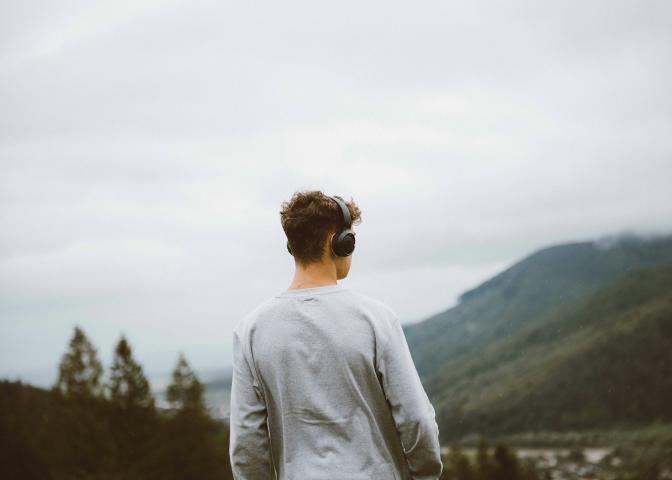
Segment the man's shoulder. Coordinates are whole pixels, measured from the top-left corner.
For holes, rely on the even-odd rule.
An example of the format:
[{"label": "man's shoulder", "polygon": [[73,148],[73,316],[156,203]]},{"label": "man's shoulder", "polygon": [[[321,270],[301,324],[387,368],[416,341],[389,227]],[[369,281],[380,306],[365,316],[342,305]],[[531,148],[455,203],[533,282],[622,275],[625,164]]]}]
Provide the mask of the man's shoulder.
[{"label": "man's shoulder", "polygon": [[353,297],[364,306],[368,306],[375,309],[381,313],[395,315],[394,311],[388,304],[383,301],[379,299],[355,290],[349,290]]},{"label": "man's shoulder", "polygon": [[356,291],[351,292],[355,297],[357,302],[366,310],[371,313],[378,323],[383,325],[387,329],[391,328],[394,329],[399,322],[399,318],[393,308],[388,304],[378,298]]}]

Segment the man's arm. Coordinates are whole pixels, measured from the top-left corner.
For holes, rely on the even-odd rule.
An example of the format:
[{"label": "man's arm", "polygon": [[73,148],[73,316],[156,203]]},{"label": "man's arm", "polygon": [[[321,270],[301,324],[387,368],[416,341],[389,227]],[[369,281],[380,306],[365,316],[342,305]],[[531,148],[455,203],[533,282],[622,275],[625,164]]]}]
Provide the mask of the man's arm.
[{"label": "man's arm", "polygon": [[381,382],[397,428],[410,471],[414,480],[435,480],[440,477],[442,470],[438,426],[435,420],[435,411],[426,394],[412,359],[408,345],[398,318],[391,310],[391,329],[390,334],[379,356],[378,370],[382,377]]},{"label": "man's arm", "polygon": [[233,370],[231,392],[230,417],[230,435],[229,452],[233,475],[236,480],[258,480],[271,479],[275,477],[270,459],[270,445],[267,426],[267,412],[264,400],[251,369],[246,352],[248,346],[242,342],[237,332],[233,333]]}]

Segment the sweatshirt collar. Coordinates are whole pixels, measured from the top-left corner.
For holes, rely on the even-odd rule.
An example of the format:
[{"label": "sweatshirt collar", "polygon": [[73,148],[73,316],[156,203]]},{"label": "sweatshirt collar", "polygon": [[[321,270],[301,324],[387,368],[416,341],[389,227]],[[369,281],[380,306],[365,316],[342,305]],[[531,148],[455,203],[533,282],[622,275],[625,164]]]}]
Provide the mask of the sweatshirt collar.
[{"label": "sweatshirt collar", "polygon": [[344,289],[346,288],[339,284],[329,284],[324,286],[304,288],[300,289],[286,290],[275,296],[280,297],[292,297],[301,296],[323,294],[346,290]]}]

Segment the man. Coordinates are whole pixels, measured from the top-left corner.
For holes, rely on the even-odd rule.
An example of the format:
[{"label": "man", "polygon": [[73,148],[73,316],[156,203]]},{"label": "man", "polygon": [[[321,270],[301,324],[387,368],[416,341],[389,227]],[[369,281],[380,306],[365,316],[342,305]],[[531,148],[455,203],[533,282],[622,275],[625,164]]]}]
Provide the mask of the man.
[{"label": "man", "polygon": [[296,271],[289,288],[262,303],[242,319],[234,331],[234,359],[231,399],[230,436],[230,459],[236,480],[259,480],[275,478],[282,480],[437,480],[442,470],[435,412],[421,384],[397,316],[386,304],[336,283],[348,275],[355,243],[353,225],[361,223],[361,213],[355,202],[327,196],[319,191],[298,191],[281,208],[281,222],[288,239],[287,248],[294,257]]}]

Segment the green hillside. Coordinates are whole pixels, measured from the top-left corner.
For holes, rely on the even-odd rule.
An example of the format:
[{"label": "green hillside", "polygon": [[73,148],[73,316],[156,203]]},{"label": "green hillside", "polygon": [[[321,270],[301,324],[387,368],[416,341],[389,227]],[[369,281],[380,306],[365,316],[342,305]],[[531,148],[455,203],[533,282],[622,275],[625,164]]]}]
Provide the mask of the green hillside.
[{"label": "green hillside", "polygon": [[577,429],[641,425],[657,420],[668,422],[672,420],[672,265],[634,270],[611,285],[537,318],[511,335],[501,336],[477,351],[449,360],[425,379],[425,384],[436,408],[443,440],[460,438],[471,433],[497,434],[544,430],[559,431]]},{"label": "green hillside", "polygon": [[570,302],[594,292],[633,270],[641,267],[672,263],[672,236],[645,239],[631,236],[618,238],[609,242],[583,242],[549,247],[534,253],[478,287],[463,294],[457,306],[404,329],[418,370],[424,378],[432,376],[433,371],[445,371],[450,368],[446,363],[477,352],[497,340],[516,333],[521,329],[544,321],[545,315]]}]

